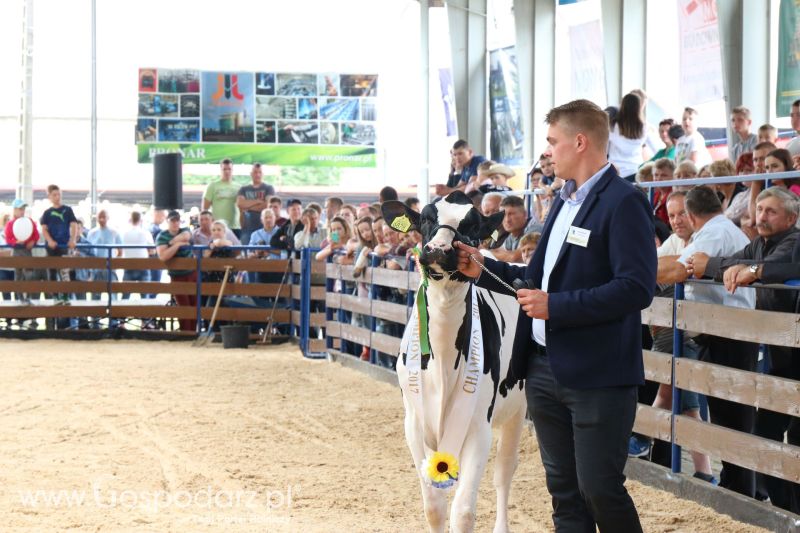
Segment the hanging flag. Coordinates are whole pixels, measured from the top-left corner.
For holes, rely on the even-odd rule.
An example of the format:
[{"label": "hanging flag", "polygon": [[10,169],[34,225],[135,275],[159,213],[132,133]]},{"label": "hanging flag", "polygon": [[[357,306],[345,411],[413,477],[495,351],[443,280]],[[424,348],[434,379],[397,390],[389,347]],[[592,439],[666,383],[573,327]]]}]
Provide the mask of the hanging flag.
[{"label": "hanging flag", "polygon": [[781,0],[779,15],[779,37],[778,66],[776,96],[776,116],[781,117],[789,116],[792,103],[800,98],[800,35],[798,35],[800,18],[800,0]]}]

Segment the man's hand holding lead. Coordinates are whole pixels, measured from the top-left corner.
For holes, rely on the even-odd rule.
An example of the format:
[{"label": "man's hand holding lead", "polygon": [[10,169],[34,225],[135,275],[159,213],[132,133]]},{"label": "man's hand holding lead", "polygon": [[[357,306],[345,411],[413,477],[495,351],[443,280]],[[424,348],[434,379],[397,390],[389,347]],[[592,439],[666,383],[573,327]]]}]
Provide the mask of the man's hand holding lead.
[{"label": "man's hand holding lead", "polygon": [[525,313],[529,317],[544,320],[549,319],[548,300],[548,294],[538,289],[521,289],[517,291],[517,300]]}]

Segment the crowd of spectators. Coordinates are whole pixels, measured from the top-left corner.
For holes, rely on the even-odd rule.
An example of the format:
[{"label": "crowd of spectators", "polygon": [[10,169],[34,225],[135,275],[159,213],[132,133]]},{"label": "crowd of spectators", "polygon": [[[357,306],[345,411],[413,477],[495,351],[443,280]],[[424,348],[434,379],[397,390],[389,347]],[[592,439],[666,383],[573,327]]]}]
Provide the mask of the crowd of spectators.
[{"label": "crowd of spectators", "polygon": [[[636,184],[704,177],[741,176],[740,182],[713,185],[656,187],[649,193],[659,249],[658,295],[672,296],[675,283],[703,277],[718,280],[725,285],[687,284],[685,299],[742,308],[797,312],[797,293],[772,289],[753,290],[747,287],[757,281],[780,283],[800,276],[797,220],[800,213],[800,179],[752,180],[747,175],[777,173],[800,169],[800,135],[781,148],[776,128],[766,123],[753,132],[749,109],[740,105],[732,109],[728,158],[714,160],[698,127],[699,115],[692,107],[685,108],[679,121],[667,117],[651,128],[645,116],[647,97],[641,90],[625,95],[618,107],[609,107],[609,159],[622,178]],[[189,244],[206,245],[206,257],[232,257],[241,253],[229,247],[241,244],[271,247],[242,255],[283,259],[304,248],[316,249],[314,260],[353,266],[354,281],[337,281],[334,290],[364,299],[373,298],[403,304],[409,300],[405,290],[370,285],[364,274],[370,265],[397,270],[412,269],[413,251],[423,240],[418,232],[400,233],[383,222],[380,203],[400,199],[393,187],[384,187],[373,204],[352,205],[339,197],[328,197],[323,205],[279,198],[273,186],[264,182],[260,163],[250,168],[251,183],[241,187],[233,183],[233,163],[226,159],[220,164],[220,178],[209,185],[203,195],[202,209],[192,228],[178,211],[152,211],[147,230],[140,212],[131,212],[128,229],[119,233],[109,225],[109,213],[100,210],[96,227],[87,232],[69,207],[62,205],[58,186],[47,188],[51,207],[43,213],[29,239],[18,243],[10,229],[16,219],[25,216],[25,203],[18,199],[2,234],[16,256],[36,254],[35,242],[43,243],[46,255],[70,254],[78,243],[101,245],[134,244],[155,248],[113,252],[124,257],[156,256],[161,259],[193,256]],[[479,246],[501,261],[529,263],[554,200],[565,184],[545,151],[530,168],[528,195],[518,195],[508,183],[516,175],[512,168],[474,153],[468,142],[460,140],[451,147],[451,166],[446,182],[432,186],[437,198],[461,190],[485,217],[503,211],[502,229]],[[688,357],[791,379],[800,379],[800,359],[790,349],[772,346],[760,350],[756,344],[709,335],[686,334],[682,351]],[[696,477],[794,511],[800,511],[800,490],[796,484],[762,475],[725,461],[718,480],[706,455],[692,452]],[[709,397],[708,406],[712,423],[792,444],[800,444],[800,420],[794,417]],[[106,271],[72,272],[66,269],[44,273],[30,269],[0,270],[0,279],[103,280]],[[399,337],[405,325],[340,310],[339,319],[369,330],[374,319],[376,331]],[[646,328],[647,349],[668,353],[672,352],[672,329]],[[630,455],[666,461],[649,440],[634,434],[629,445]],[[681,412],[700,419],[701,397],[693,392],[681,395]],[[161,281],[162,270],[125,270],[125,281]],[[650,400],[656,407],[671,407],[671,387],[651,387]],[[371,349],[342,339],[340,349],[363,359],[371,359]],[[171,269],[167,272],[173,281],[196,281],[196,271]],[[800,99],[791,108],[791,128],[800,134]],[[393,368],[394,354],[377,353],[376,363]],[[193,295],[175,295],[180,305],[196,305]],[[250,275],[245,281],[277,281],[273,275]],[[408,207],[420,211],[419,199],[405,198]],[[102,255],[90,247],[78,247],[84,255]],[[181,320],[181,329],[195,329],[193,320]],[[56,295],[57,301],[66,302],[68,295]]]}]

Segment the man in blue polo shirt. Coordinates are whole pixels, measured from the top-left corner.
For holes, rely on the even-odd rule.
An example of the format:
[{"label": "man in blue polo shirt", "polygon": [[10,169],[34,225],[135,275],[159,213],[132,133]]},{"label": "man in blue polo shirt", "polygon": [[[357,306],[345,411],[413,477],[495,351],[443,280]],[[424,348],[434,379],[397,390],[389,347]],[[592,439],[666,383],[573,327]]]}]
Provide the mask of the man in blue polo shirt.
[{"label": "man in blue polo shirt", "polygon": [[473,150],[465,140],[461,139],[454,143],[451,154],[453,159],[453,171],[450,175],[446,184],[439,184],[435,185],[435,195],[442,197],[456,190],[464,191],[466,185],[470,178],[478,174],[477,168],[480,163],[486,160],[484,156],[478,155],[474,155]]}]

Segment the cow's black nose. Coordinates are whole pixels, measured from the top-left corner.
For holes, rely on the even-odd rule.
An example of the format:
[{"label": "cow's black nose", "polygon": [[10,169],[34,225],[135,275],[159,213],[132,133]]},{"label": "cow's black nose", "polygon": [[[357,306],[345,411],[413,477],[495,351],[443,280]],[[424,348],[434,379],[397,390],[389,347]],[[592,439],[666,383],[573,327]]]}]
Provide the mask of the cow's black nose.
[{"label": "cow's black nose", "polygon": [[436,262],[441,260],[444,258],[445,254],[442,248],[435,247],[437,248],[427,248],[426,253],[427,259],[431,262]]}]

